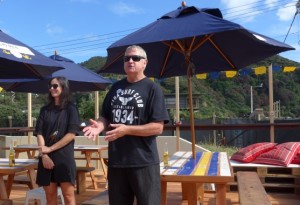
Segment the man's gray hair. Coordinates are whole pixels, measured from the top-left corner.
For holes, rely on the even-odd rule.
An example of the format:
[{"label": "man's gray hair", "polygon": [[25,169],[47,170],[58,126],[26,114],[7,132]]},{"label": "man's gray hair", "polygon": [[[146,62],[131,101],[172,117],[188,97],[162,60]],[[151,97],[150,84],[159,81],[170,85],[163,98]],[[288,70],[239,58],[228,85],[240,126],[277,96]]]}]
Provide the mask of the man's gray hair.
[{"label": "man's gray hair", "polygon": [[147,55],[145,50],[140,46],[136,45],[132,45],[128,47],[127,48],[125,53],[130,50],[138,50],[140,54],[140,56],[145,57],[143,58],[147,59]]}]

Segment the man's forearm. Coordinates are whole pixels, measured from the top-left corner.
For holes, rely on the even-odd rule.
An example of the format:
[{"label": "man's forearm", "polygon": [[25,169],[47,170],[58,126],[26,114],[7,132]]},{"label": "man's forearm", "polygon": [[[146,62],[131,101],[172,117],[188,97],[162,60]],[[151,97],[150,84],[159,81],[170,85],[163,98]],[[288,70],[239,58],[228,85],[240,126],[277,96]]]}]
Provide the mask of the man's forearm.
[{"label": "man's forearm", "polygon": [[154,122],[143,125],[138,125],[128,126],[128,133],[126,134],[136,136],[141,136],[145,137],[155,135],[160,135],[163,131],[164,123],[162,122]]}]

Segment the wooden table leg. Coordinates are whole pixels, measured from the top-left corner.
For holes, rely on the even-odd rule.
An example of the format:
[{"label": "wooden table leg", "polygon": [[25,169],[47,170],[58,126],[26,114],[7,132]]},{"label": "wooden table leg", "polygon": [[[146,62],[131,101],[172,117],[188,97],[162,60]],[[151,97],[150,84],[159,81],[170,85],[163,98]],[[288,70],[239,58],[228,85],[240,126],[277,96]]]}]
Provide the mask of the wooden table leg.
[{"label": "wooden table leg", "polygon": [[100,162],[103,172],[105,178],[107,181],[107,169],[101,154],[101,152],[98,152],[99,158],[100,158]]},{"label": "wooden table leg", "polygon": [[5,183],[4,182],[3,175],[0,175],[0,199],[8,199],[8,195],[6,189]]},{"label": "wooden table leg", "polygon": [[165,181],[161,181],[161,205],[167,205],[167,182]]},{"label": "wooden table leg", "polygon": [[226,184],[216,184],[216,205],[226,205]]},{"label": "wooden table leg", "polygon": [[198,199],[200,195],[201,199],[200,200],[203,204],[203,199],[204,193],[203,184],[201,183],[195,183],[191,182],[189,183],[186,182],[182,183],[182,200],[186,200],[188,201],[188,205],[193,205],[198,204]]},{"label": "wooden table leg", "polygon": [[187,193],[188,205],[196,205],[198,201],[198,195],[197,184],[195,183],[188,183],[188,186],[186,186],[187,190]]},{"label": "wooden table leg", "polygon": [[182,200],[187,200],[188,199],[188,195],[187,197],[188,193],[187,195],[188,187],[189,183],[181,183],[182,191]]},{"label": "wooden table leg", "polygon": [[[87,167],[91,167],[91,161],[92,153],[90,152],[85,152],[86,159],[87,161],[86,165]],[[94,189],[98,189],[97,182],[95,178],[94,171],[91,171],[90,173],[92,181],[94,188]]]},{"label": "wooden table leg", "polygon": [[36,183],[36,174],[34,169],[29,169],[28,171],[28,175],[31,185],[33,188],[34,190],[34,188],[38,188],[38,185]]},{"label": "wooden table leg", "polygon": [[8,174],[6,185],[6,190],[8,198],[9,198],[11,191],[14,178],[15,174],[10,174],[9,176]]}]

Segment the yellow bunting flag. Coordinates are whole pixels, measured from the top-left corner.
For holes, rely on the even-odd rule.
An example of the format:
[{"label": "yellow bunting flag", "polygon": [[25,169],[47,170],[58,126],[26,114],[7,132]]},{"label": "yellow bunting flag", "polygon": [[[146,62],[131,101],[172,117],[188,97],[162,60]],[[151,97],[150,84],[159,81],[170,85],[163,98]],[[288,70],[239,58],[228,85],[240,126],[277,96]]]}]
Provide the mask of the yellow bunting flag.
[{"label": "yellow bunting flag", "polygon": [[0,92],[4,91],[3,90],[2,86],[1,88],[0,86]]},{"label": "yellow bunting flag", "polygon": [[283,72],[294,72],[296,69],[296,67],[288,66],[287,66],[283,68]]},{"label": "yellow bunting flag", "polygon": [[204,74],[196,74],[196,78],[199,79],[207,79],[207,73],[202,73]]},{"label": "yellow bunting flag", "polygon": [[152,77],[148,78],[154,82],[155,78],[154,80],[154,77]]},{"label": "yellow bunting flag", "polygon": [[235,77],[237,75],[237,71],[225,71],[226,77],[229,78]]},{"label": "yellow bunting flag", "polygon": [[256,75],[266,74],[267,70],[266,66],[262,66],[254,68],[254,71]]}]

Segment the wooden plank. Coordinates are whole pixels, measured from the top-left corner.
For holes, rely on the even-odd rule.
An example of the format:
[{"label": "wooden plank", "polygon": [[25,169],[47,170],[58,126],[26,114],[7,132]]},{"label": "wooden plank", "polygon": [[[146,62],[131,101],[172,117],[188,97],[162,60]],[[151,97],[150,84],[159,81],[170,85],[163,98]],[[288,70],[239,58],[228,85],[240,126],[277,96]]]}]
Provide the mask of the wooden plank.
[{"label": "wooden plank", "polygon": [[237,176],[238,186],[239,195],[240,205],[271,205],[271,203],[265,190],[256,172],[248,172],[242,171],[244,172],[237,172]]}]

